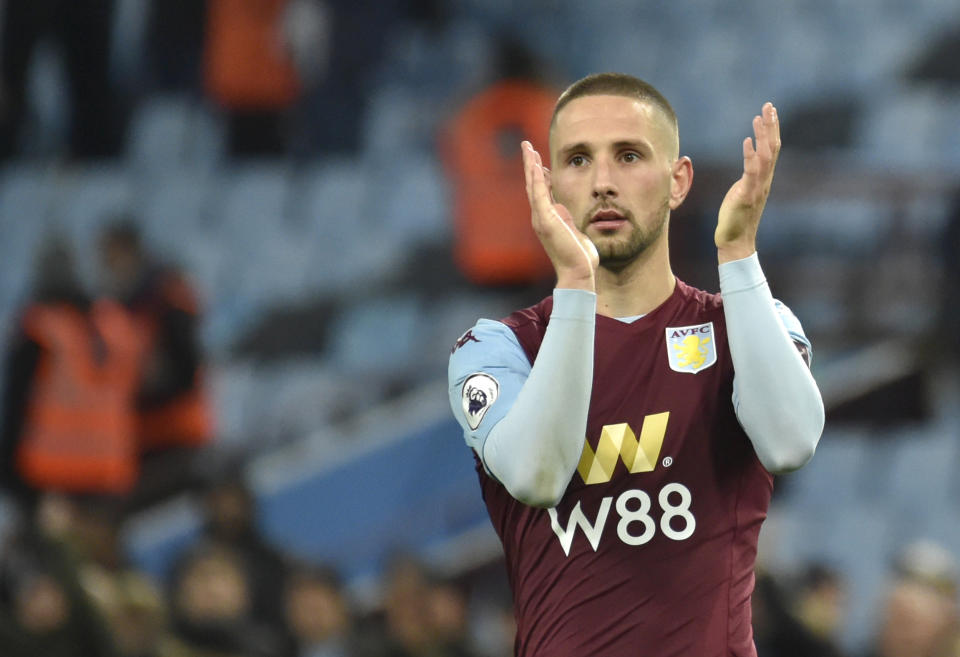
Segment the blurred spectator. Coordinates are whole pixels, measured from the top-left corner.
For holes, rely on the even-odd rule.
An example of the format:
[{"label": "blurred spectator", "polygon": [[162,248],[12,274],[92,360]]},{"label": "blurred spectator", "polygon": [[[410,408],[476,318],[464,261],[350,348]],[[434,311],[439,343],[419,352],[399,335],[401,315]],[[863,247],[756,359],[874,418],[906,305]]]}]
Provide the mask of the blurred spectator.
[{"label": "blurred spectator", "polygon": [[[45,514],[44,526],[60,525],[58,533],[77,559],[77,567],[81,584],[103,618],[121,657],[177,657],[169,652],[170,638],[166,623],[165,603],[159,590],[146,576],[135,569],[126,558],[120,536],[120,526],[110,509],[87,503],[73,503],[65,510],[48,510]],[[56,519],[56,513],[67,516],[66,522]]]},{"label": "blurred spectator", "polygon": [[[294,147],[298,153],[330,155],[352,155],[360,149],[362,129],[371,88],[375,80],[384,51],[392,36],[408,27],[404,22],[405,17],[428,22],[440,12],[429,6],[433,0],[333,0],[292,0],[293,7],[287,13],[287,37],[294,53],[299,74],[306,87],[304,101],[298,112],[297,139]],[[305,15],[312,24],[312,29],[289,29],[293,20],[301,21]]]},{"label": "blurred spectator", "polygon": [[224,545],[203,542],[194,547],[178,565],[173,577],[171,593],[172,619],[175,636],[172,654],[181,657],[280,657],[284,651],[282,637],[265,626],[254,612],[254,598],[243,559],[232,549]]},{"label": "blurred spectator", "polygon": [[300,80],[304,87],[314,87],[326,77],[329,67],[332,20],[331,10],[323,0],[288,0],[281,22],[282,37],[291,57]]},{"label": "blurred spectator", "polygon": [[503,39],[500,44],[497,71],[500,78],[470,99],[447,126],[441,146],[452,179],[455,206],[454,257],[461,272],[473,283],[483,285],[523,285],[541,282],[553,275],[553,268],[531,226],[529,205],[526,194],[520,147],[521,140],[530,140],[534,147],[546,153],[549,134],[549,121],[557,93],[545,85],[533,55],[519,42]]},{"label": "blurred spectator", "polygon": [[283,19],[290,0],[208,0],[208,9],[204,75],[206,94],[225,112],[228,128],[229,153],[234,156],[267,156],[284,154],[288,141],[286,115],[300,97],[301,85],[290,49],[284,38]]},{"label": "blurred spectator", "polygon": [[779,657],[838,657],[842,654],[830,638],[823,638],[802,622],[792,612],[788,594],[781,583],[770,573],[758,570],[752,602],[754,633],[754,639],[758,654]]},{"label": "blurred spectator", "polygon": [[382,616],[374,621],[374,627],[364,634],[363,648],[359,654],[363,657],[470,657],[474,654],[470,648],[467,621],[467,602],[462,591],[451,582],[435,579],[417,559],[409,555],[397,555],[387,570],[384,585],[384,603]]},{"label": "blurred spectator", "polygon": [[200,62],[202,57],[207,6],[207,0],[153,0],[149,5],[147,24],[146,55],[147,65],[153,89],[162,92],[200,92]]},{"label": "blurred spectator", "polygon": [[38,257],[32,295],[8,351],[4,396],[4,411],[0,455],[3,467],[2,484],[28,507],[32,505],[38,491],[59,491],[68,493],[122,496],[131,490],[137,475],[137,455],[132,407],[139,366],[139,342],[129,315],[119,306],[109,301],[92,302],[83,290],[75,274],[72,254],[65,243],[52,239],[43,245]]},{"label": "blurred spectator", "polygon": [[343,592],[339,575],[330,568],[303,565],[294,568],[287,578],[284,606],[287,624],[294,643],[293,657],[351,657],[355,652],[351,610]]},{"label": "blurred spectator", "polygon": [[516,633],[516,622],[513,607],[513,598],[506,573],[506,568],[501,559],[497,559],[470,573],[470,595],[468,608],[472,645],[476,653],[483,657],[507,657],[513,655]]},{"label": "blurred spectator", "polygon": [[214,439],[213,412],[204,388],[203,361],[198,337],[199,309],[193,290],[181,272],[156,260],[142,244],[139,232],[133,222],[122,220],[107,227],[100,240],[100,253],[107,291],[123,303],[132,314],[143,341],[145,353],[141,379],[136,401],[137,420],[136,433],[142,456],[142,476],[135,495],[133,507],[146,506],[196,483],[195,461],[197,449]]},{"label": "blurred spectator", "polygon": [[[333,10],[325,0],[289,0],[282,19],[282,34],[301,84],[301,96],[290,115],[290,138],[288,152],[297,157],[314,157],[319,154],[326,155],[344,148],[349,151],[356,151],[357,139],[353,134],[362,116],[360,103],[352,104],[350,96],[339,94],[333,89],[342,78],[346,79],[345,89],[361,88],[356,71],[334,71],[331,66],[335,36],[335,22]],[[338,120],[344,113],[347,117],[346,123]]]},{"label": "blurred spectator", "polygon": [[822,654],[841,654],[837,643],[838,633],[844,621],[846,597],[845,583],[840,573],[823,564],[814,563],[807,566],[800,575],[793,597],[794,615],[813,641],[819,643],[817,650]]},{"label": "blurred spectator", "polygon": [[938,544],[919,540],[907,547],[898,558],[882,608],[874,647],[869,657],[957,657],[960,653],[960,618],[957,607],[958,569],[954,557]]},{"label": "blurred spectator", "polygon": [[25,518],[20,529],[11,536],[0,555],[0,646],[4,657],[109,657],[118,655],[106,624],[80,583],[78,564],[62,541],[48,533],[57,523],[31,522]]},{"label": "blurred spectator", "polygon": [[240,560],[251,590],[251,604],[253,615],[277,631],[284,626],[284,584],[287,569],[284,555],[263,536],[257,524],[257,513],[255,499],[252,492],[240,474],[229,474],[218,479],[203,494],[202,505],[204,520],[203,536],[207,541],[228,547],[235,552]]},{"label": "blurred spectator", "polygon": [[[960,342],[957,338],[960,333],[960,306],[957,302],[957,290],[960,290],[960,260],[956,256],[956,247],[960,242],[960,189],[954,195],[952,204],[940,242],[942,246],[941,258],[944,276],[941,287],[941,303],[938,339],[930,342],[940,348],[932,349],[928,356],[936,366],[956,369],[960,362]],[[948,353],[948,363],[942,362],[944,348]]]},{"label": "blurred spectator", "polygon": [[58,46],[68,82],[67,93],[69,112],[69,154],[76,158],[92,158],[118,155],[122,142],[124,128],[117,96],[109,80],[109,63],[114,2],[110,0],[7,0],[3,5],[2,28],[2,89],[0,111],[0,158],[6,159],[18,153],[22,127],[29,118],[27,95],[31,59],[39,42],[49,38]]},{"label": "blurred spectator", "polygon": [[130,567],[123,552],[115,508],[90,499],[73,499],[49,494],[43,496],[37,509],[36,532],[53,542],[69,555],[71,570],[93,606],[98,618],[102,618],[120,657],[165,657],[162,648],[165,621],[162,599],[158,591],[146,577]]},{"label": "blurred spectator", "polygon": [[433,581],[427,593],[427,609],[436,646],[436,654],[446,657],[471,657],[475,654],[470,645],[468,605],[467,595],[461,587],[451,580],[439,578]]},{"label": "blurred spectator", "polygon": [[133,570],[127,570],[112,576],[102,571],[88,571],[84,573],[83,580],[84,587],[98,606],[114,639],[119,657],[176,657],[171,645],[172,641],[167,629],[165,602],[160,589],[146,576]]},{"label": "blurred spectator", "polygon": [[385,574],[382,613],[370,621],[371,626],[362,632],[363,645],[360,653],[362,657],[425,657],[431,655],[432,641],[427,602],[428,576],[422,564],[410,555],[402,554],[394,557]]}]

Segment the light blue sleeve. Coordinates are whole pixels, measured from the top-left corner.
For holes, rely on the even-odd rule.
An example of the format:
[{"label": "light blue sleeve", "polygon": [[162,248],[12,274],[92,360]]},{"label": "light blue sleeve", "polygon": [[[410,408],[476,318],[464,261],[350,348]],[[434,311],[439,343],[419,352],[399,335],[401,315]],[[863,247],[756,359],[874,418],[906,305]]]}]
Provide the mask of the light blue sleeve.
[{"label": "light blue sleeve", "polygon": [[513,405],[531,370],[531,364],[512,330],[501,322],[482,318],[478,323],[457,340],[449,360],[448,373],[448,390],[450,404],[455,417],[463,429],[465,442],[480,455],[489,432],[507,413]]},{"label": "light blue sleeve", "polygon": [[732,399],[737,418],[751,441],[761,463],[772,473],[786,472],[800,467],[812,457],[823,429],[824,413],[822,398],[802,353],[798,353],[797,343],[809,349],[809,344],[799,323],[786,306],[774,301],[757,257],[756,252],[747,258],[719,265],[720,285],[727,328],[727,335],[734,372]]},{"label": "light blue sleeve", "polygon": [[525,504],[545,508],[554,507],[562,497],[577,466],[583,449],[593,377],[596,295],[592,291],[573,289],[554,289],[552,312],[534,363],[530,363],[512,331],[501,323],[482,321],[458,340],[451,356],[449,374],[449,395],[453,411],[464,430],[466,443],[475,449],[488,473],[499,481],[514,498]]},{"label": "light blue sleeve", "polygon": [[781,323],[794,341],[803,345],[806,347],[808,356],[807,362],[808,366],[812,360],[813,351],[811,342],[807,337],[799,320],[787,306],[777,299],[774,299],[774,304]]}]

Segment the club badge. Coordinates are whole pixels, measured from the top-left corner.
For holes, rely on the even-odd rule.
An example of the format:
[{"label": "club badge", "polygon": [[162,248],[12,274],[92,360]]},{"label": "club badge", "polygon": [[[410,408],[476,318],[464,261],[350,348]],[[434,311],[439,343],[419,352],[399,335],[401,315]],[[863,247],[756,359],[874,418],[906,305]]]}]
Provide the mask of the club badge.
[{"label": "club badge", "polygon": [[666,345],[668,360],[671,369],[678,372],[695,374],[715,364],[717,358],[713,322],[691,326],[666,328]]},{"label": "club badge", "polygon": [[463,411],[471,430],[476,430],[488,410],[497,400],[499,393],[499,383],[490,375],[483,373],[477,373],[469,376],[464,383],[462,389],[462,405]]}]

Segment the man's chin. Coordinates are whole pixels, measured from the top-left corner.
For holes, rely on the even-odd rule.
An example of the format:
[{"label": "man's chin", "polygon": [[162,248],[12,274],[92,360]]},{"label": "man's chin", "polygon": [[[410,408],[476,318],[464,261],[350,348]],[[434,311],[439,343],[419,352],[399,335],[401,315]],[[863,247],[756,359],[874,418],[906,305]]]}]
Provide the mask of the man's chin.
[{"label": "man's chin", "polygon": [[620,269],[636,260],[647,248],[648,244],[639,244],[633,243],[623,240],[610,241],[606,240],[594,240],[594,243],[597,248],[600,266],[609,269]]},{"label": "man's chin", "polygon": [[609,252],[599,252],[599,266],[608,269],[616,270],[621,269],[636,260],[641,253],[637,251],[618,251]]}]

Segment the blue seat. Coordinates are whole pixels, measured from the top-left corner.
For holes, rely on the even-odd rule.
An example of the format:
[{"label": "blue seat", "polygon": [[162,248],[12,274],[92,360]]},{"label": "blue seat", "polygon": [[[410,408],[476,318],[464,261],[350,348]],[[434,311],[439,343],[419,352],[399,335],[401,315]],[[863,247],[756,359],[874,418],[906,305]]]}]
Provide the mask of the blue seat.
[{"label": "blue seat", "polygon": [[953,499],[953,483],[957,467],[960,463],[960,450],[956,435],[942,434],[930,434],[924,431],[915,434],[911,432],[899,438],[891,454],[891,467],[887,485],[886,498],[888,506],[903,518],[920,517],[932,508],[940,508],[949,500]]},{"label": "blue seat", "polygon": [[[936,92],[921,88],[895,86],[885,90],[884,102],[866,103],[866,113],[859,128],[857,141],[860,149],[867,162],[875,165],[894,166],[899,169],[922,170],[930,165],[930,153],[937,152],[944,132],[939,111]],[[891,144],[897,144],[897,148],[891,148]]]},{"label": "blue seat", "polygon": [[224,129],[218,120],[196,100],[184,95],[180,96],[160,96],[148,97],[134,112],[129,126],[126,158],[132,166],[147,173],[178,168],[188,168],[194,170],[209,170],[221,161],[225,142]]},{"label": "blue seat", "polygon": [[449,242],[452,234],[452,212],[448,182],[440,168],[436,158],[431,155],[408,158],[402,171],[391,168],[381,170],[376,177],[377,187],[388,201],[379,217],[383,238],[392,241],[398,249],[408,249],[422,243],[441,244]]},{"label": "blue seat", "polygon": [[850,431],[842,432],[827,428],[811,461],[799,470],[782,476],[789,502],[799,508],[818,513],[850,500],[860,498],[863,456],[869,447],[867,437],[860,433]]},{"label": "blue seat", "polygon": [[330,338],[330,355],[333,363],[343,371],[347,372],[385,375],[402,371],[413,366],[417,361],[418,347],[422,347],[419,334],[421,312],[420,303],[416,296],[410,294],[401,296],[385,296],[355,303],[333,322]]},{"label": "blue seat", "polygon": [[3,237],[0,241],[0,313],[4,317],[9,317],[23,301],[27,293],[31,280],[36,249],[50,229],[50,213],[54,203],[54,196],[45,170],[27,166],[8,166],[2,172],[0,179],[0,231]]},{"label": "blue seat", "polygon": [[312,250],[312,265],[306,271],[308,285],[316,292],[338,292],[356,288],[382,279],[402,263],[404,253],[397,249],[384,231],[382,215],[394,201],[375,183],[373,174],[360,162],[350,159],[323,161],[319,166],[302,174],[296,185],[294,205],[298,214],[296,222],[301,239],[309,243]]}]

